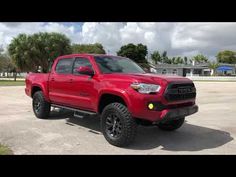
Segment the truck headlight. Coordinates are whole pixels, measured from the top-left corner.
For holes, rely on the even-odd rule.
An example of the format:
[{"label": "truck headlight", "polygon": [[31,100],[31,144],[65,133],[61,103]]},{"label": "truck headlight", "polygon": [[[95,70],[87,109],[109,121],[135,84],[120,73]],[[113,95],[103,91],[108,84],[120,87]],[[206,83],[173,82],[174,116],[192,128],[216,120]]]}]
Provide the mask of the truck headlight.
[{"label": "truck headlight", "polygon": [[133,83],[132,82],[131,87],[141,93],[142,93],[146,94],[159,92],[160,88],[161,88],[160,85],[153,84],[137,83]]}]

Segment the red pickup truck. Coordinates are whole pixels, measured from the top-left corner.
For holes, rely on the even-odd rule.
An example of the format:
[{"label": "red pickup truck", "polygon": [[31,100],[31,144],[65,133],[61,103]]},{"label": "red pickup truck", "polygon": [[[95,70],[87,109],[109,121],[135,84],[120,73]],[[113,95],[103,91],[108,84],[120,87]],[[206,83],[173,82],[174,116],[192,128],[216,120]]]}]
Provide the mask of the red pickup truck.
[{"label": "red pickup truck", "polygon": [[27,75],[25,92],[29,96],[33,98],[32,103],[34,114],[39,118],[47,118],[50,113],[51,107],[55,107],[73,110],[75,116],[92,115],[98,115],[101,119],[101,130],[106,140],[111,144],[117,146],[125,146],[129,144],[134,140],[136,133],[137,125],[157,125],[160,129],[169,131],[177,129],[184,123],[185,117],[198,111],[198,107],[195,103],[196,93],[196,89],[192,81],[184,77],[160,75],[147,73],[133,61],[127,58],[108,55],[86,54],[72,54],[59,57],[55,59],[49,73],[31,73]]}]

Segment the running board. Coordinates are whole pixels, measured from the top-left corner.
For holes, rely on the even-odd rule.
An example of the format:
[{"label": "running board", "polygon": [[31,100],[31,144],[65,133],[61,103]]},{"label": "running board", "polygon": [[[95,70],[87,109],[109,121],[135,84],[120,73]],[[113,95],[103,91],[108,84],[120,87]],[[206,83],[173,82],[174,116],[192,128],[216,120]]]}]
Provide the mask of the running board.
[{"label": "running board", "polygon": [[56,107],[66,109],[77,112],[90,115],[95,115],[98,113],[95,112],[83,110],[78,109],[65,106],[58,105],[54,104],[51,104],[52,107]]},{"label": "running board", "polygon": [[84,118],[84,114],[79,113],[75,111],[74,112],[74,117],[76,117],[82,119]]}]

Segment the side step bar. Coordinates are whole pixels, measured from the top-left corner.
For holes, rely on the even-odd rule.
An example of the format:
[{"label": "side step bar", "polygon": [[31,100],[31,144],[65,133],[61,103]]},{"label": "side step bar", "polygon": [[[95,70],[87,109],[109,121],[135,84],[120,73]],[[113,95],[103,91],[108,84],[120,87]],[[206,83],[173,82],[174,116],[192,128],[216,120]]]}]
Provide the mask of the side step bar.
[{"label": "side step bar", "polygon": [[78,116],[78,113],[86,114],[90,115],[94,115],[98,114],[95,112],[83,110],[78,109],[65,106],[58,105],[54,104],[51,104],[52,107],[56,107],[70,110],[75,112],[74,115],[74,116],[82,118],[80,117],[82,116]]}]

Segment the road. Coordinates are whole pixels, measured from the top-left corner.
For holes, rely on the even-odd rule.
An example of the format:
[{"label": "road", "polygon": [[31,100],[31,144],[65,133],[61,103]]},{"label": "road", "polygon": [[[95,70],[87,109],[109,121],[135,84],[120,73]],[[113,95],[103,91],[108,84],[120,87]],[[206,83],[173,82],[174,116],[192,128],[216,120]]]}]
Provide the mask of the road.
[{"label": "road", "polygon": [[10,147],[14,152],[14,154],[236,154],[236,82],[195,82],[197,89],[197,103],[200,109],[198,113],[188,117],[186,122],[179,130],[172,132],[165,132],[160,130],[156,127],[139,127],[137,137],[134,143],[130,146],[126,148],[118,148],[107,143],[100,131],[99,124],[99,118],[95,117],[87,117],[83,119],[75,118],[69,113],[62,114],[54,111],[50,119],[44,120],[37,119],[32,112],[31,103],[31,99],[24,94],[24,87],[20,86],[14,87],[0,87],[0,142]]}]

